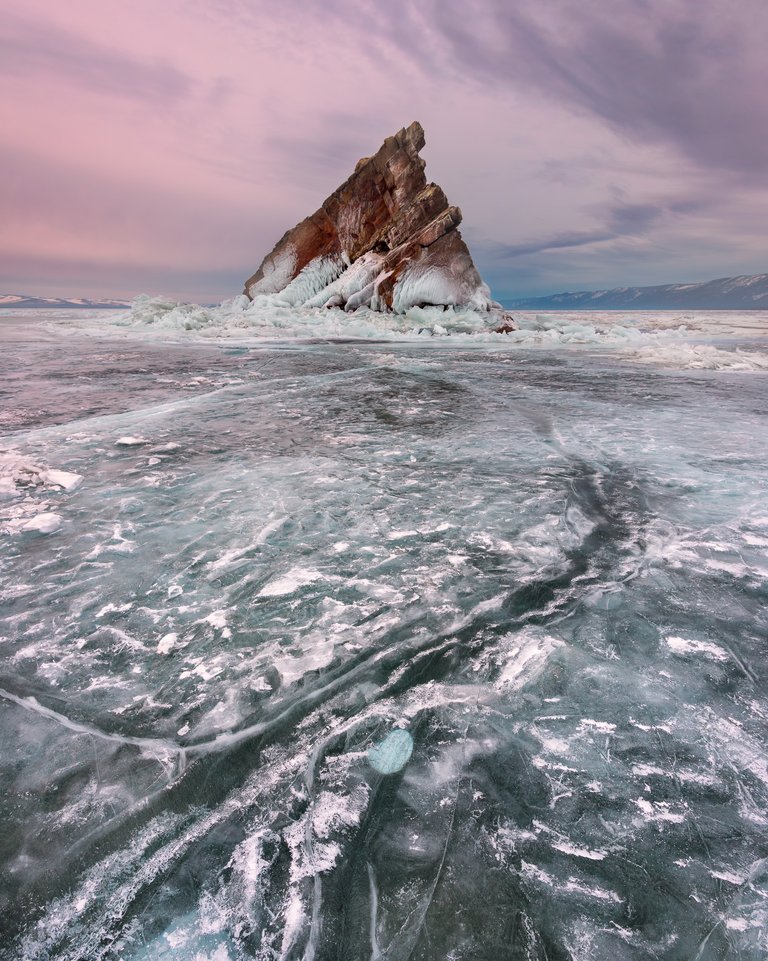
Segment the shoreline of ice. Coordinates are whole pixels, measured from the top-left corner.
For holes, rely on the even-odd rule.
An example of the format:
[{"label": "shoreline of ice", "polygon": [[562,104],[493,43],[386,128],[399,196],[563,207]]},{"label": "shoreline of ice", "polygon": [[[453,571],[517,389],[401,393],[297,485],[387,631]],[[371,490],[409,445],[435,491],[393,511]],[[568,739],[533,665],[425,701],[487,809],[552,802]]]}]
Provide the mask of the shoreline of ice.
[{"label": "shoreline of ice", "polygon": [[214,307],[180,303],[166,298],[138,296],[129,311],[81,314],[71,311],[41,312],[40,323],[48,332],[159,342],[248,347],[295,347],[323,343],[384,343],[390,346],[484,350],[551,349],[611,350],[619,361],[694,371],[761,372],[768,370],[768,355],[750,345],[750,350],[740,345],[745,341],[760,340],[768,334],[768,315],[736,311],[602,311],[516,312],[517,331],[499,334],[490,329],[487,313],[450,307],[413,307],[403,314],[385,313],[362,308],[350,314],[338,308],[293,307],[240,296]]}]

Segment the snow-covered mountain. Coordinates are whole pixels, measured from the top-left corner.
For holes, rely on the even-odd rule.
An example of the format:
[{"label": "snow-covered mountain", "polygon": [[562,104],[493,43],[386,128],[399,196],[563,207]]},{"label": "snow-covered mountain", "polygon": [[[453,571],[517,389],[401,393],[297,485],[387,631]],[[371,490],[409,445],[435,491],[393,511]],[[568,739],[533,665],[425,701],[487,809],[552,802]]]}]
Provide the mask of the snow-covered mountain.
[{"label": "snow-covered mountain", "polygon": [[722,278],[695,284],[678,284],[642,287],[624,287],[607,290],[570,292],[511,302],[506,305],[515,308],[548,309],[645,309],[652,310],[675,309],[768,309],[768,273],[764,274]]},{"label": "snow-covered mountain", "polygon": [[130,301],[113,299],[95,301],[85,298],[76,298],[72,299],[58,298],[37,297],[21,294],[0,294],[0,308],[84,308],[88,309],[95,308],[124,308],[130,306]]}]

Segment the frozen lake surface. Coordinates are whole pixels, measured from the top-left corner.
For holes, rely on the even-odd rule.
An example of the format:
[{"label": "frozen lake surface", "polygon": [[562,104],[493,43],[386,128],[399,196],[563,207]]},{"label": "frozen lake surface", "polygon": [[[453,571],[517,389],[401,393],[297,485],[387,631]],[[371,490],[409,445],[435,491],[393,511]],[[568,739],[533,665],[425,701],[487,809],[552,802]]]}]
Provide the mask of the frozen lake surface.
[{"label": "frozen lake surface", "polygon": [[253,312],[241,301],[215,311],[146,302],[129,315],[0,313],[0,957],[5,961],[331,961],[501,961],[755,961],[768,957],[768,323],[766,314],[521,314],[522,330],[512,336],[480,334],[472,317],[416,311],[396,324],[334,313]]}]

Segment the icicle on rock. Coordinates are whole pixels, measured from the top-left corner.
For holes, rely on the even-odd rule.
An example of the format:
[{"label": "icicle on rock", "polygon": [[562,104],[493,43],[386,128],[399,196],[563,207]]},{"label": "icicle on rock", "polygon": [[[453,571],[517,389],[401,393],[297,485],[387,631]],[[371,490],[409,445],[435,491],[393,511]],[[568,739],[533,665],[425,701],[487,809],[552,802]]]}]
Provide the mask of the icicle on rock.
[{"label": "icicle on rock", "polygon": [[342,307],[350,312],[360,307],[403,313],[413,306],[433,305],[461,307],[491,312],[490,323],[511,321],[491,299],[488,286],[483,282],[457,228],[462,218],[460,208],[450,205],[441,187],[425,181],[425,162],[418,156],[425,143],[423,127],[416,121],[387,139],[375,155],[358,161],[354,173],[311,215],[285,234],[246,283],[244,293],[254,301],[296,307]]}]

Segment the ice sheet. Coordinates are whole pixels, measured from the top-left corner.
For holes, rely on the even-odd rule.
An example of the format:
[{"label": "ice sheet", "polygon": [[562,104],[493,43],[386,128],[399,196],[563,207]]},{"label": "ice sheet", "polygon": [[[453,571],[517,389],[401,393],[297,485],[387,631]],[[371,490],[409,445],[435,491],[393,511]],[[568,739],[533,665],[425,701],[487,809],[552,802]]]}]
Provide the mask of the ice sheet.
[{"label": "ice sheet", "polygon": [[[7,796],[0,890],[3,961],[324,958],[588,959],[764,958],[768,898],[764,855],[768,802],[766,414],[763,338],[733,314],[716,330],[705,315],[521,315],[518,335],[475,334],[471,315],[416,308],[401,319],[272,308],[272,315],[241,302],[222,308],[140,305],[118,319],[53,322],[0,356],[9,426],[0,446],[0,738],[0,785]],[[348,334],[350,322],[368,335],[349,343],[318,342],[323,330]],[[61,519],[56,531],[20,530],[51,515]],[[722,355],[752,358],[749,370],[719,363]],[[687,362],[701,355],[719,360],[704,368]]]}]

